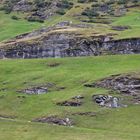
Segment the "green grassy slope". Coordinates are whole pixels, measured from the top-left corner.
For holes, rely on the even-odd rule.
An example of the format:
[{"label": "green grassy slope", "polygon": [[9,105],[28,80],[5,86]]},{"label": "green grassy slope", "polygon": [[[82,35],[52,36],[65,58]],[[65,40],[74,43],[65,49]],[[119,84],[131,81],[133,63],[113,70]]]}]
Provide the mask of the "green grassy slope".
[{"label": "green grassy slope", "polygon": [[128,12],[125,16],[117,18],[112,24],[113,25],[115,25],[120,26],[118,25],[126,26],[130,26],[131,28],[131,29],[121,32],[120,32],[118,37],[120,38],[124,38],[139,37],[140,35],[140,11],[136,10],[131,10],[133,11]]},{"label": "green grassy slope", "polygon": [[[45,139],[58,140],[64,139],[69,140],[100,140],[140,140],[140,133],[139,135],[140,127],[139,128],[140,121],[139,116],[140,114],[139,105],[129,105],[127,108],[111,109],[102,108],[93,103],[91,97],[94,94],[104,94],[108,92],[105,89],[87,88],[83,86],[84,83],[88,83],[108,76],[114,74],[137,72],[139,73],[140,69],[140,55],[125,55],[123,56],[109,56],[95,57],[73,58],[55,59],[11,60],[1,60],[0,63],[0,109],[0,115],[12,116],[12,115],[17,117],[14,121],[7,119],[0,119],[0,140],[10,139],[13,140],[28,140],[26,139],[33,140],[47,140]],[[32,95],[34,96],[25,95],[27,98],[21,99],[16,96],[22,95],[16,91],[26,88],[30,87],[32,85],[41,85],[46,83],[54,83],[58,86],[62,86],[67,87],[63,90],[59,91],[52,91],[48,94],[42,95]],[[56,126],[45,124],[36,123],[28,122],[35,118],[46,115],[51,115],[68,116],[75,121],[75,126],[71,128],[67,127]],[[73,108],[75,107],[64,107],[56,106],[55,102],[66,100],[73,96],[81,94],[85,96],[84,103],[81,107]],[[77,112],[88,112],[86,111],[97,112],[97,117],[77,116],[73,116],[69,114]],[[56,62],[61,64],[57,67],[50,67],[47,65]]]},{"label": "green grassy slope", "polygon": [[[87,19],[87,17],[86,16],[82,16],[80,15],[85,8],[90,7],[91,7],[92,3],[77,3],[77,1],[73,1],[74,5],[72,9],[67,10],[66,14],[62,15],[56,15],[47,20],[43,23],[33,22],[29,22],[26,20],[24,18],[25,15],[18,13],[5,14],[4,12],[0,11],[0,41],[6,40],[16,36],[17,35],[28,32],[32,31],[32,30],[40,28],[45,26],[46,27],[54,25],[62,21],[73,21],[73,23],[80,24],[78,23],[87,24],[86,22],[82,22],[81,19]],[[110,24],[109,25],[101,23],[87,23],[94,25],[93,29],[91,30],[90,28],[90,31],[85,28],[84,31],[85,29],[84,33],[88,35],[88,36],[96,34],[102,34],[104,30],[104,34],[112,33],[116,33],[117,34],[116,38],[125,38],[136,37],[140,37],[140,12],[139,7],[135,7],[137,8],[130,8],[126,15],[125,15],[121,17],[108,17],[108,20],[113,19],[113,22]],[[121,31],[116,31],[110,30],[112,25],[123,26],[129,26],[132,28],[131,29],[120,32]],[[15,16],[22,18],[17,21],[12,19],[11,20],[12,15],[17,15]],[[83,34],[83,30],[80,32],[80,29],[78,29],[80,33]],[[80,17],[78,16],[79,14],[80,16]]]}]

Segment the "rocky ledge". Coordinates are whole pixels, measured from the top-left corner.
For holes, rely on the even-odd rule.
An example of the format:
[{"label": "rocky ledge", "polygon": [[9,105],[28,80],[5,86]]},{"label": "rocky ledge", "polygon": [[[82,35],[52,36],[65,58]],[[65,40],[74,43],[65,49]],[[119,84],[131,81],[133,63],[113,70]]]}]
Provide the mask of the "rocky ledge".
[{"label": "rocky ledge", "polygon": [[57,32],[53,33],[48,33],[50,34],[35,37],[19,39],[12,40],[9,42],[1,43],[0,46],[0,57],[1,59],[8,58],[24,58],[22,59],[29,58],[35,58],[60,57],[89,56],[93,56],[111,54],[139,54],[140,52],[140,38],[133,38],[114,40],[110,37],[112,36],[99,36],[83,37],[80,35],[72,33],[64,33]]}]

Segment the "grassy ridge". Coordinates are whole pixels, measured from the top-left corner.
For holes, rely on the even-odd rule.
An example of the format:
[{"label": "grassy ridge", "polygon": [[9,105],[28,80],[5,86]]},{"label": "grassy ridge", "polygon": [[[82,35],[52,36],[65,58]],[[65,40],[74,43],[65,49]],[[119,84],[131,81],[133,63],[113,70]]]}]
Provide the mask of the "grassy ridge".
[{"label": "grassy ridge", "polygon": [[[54,25],[62,21],[74,21],[72,22],[77,24],[81,23],[84,23],[85,25],[85,22],[81,22],[76,15],[79,13],[80,14],[86,7],[90,7],[91,3],[85,4],[77,4],[75,1],[75,5],[70,10],[69,9],[65,15],[58,15],[54,16],[47,20],[43,23],[33,22],[28,22],[28,21],[24,19],[24,15],[23,14],[15,13],[8,14],[4,14],[4,12],[0,11],[0,41],[6,40],[16,36],[17,35],[24,33],[29,32],[35,29],[41,28],[42,27],[46,27]],[[121,17],[114,17],[113,20],[112,24],[108,25],[105,24],[91,23],[90,24],[94,25],[93,29],[90,29],[90,32],[87,28],[80,30],[79,28],[77,29],[82,35],[84,29],[84,34],[85,34],[88,36],[95,34],[103,34],[103,30],[104,32],[104,34],[113,33],[119,34],[115,37],[118,38],[124,38],[139,37],[140,35],[140,17],[139,19],[140,12],[139,8],[132,8],[134,9],[130,9],[128,13],[125,15]],[[123,26],[129,26],[132,28],[131,29],[120,32],[121,31],[116,31],[110,30],[112,25]],[[12,15],[17,15],[15,16],[22,18],[18,20],[15,20],[11,19]],[[88,17],[83,17],[83,19],[86,19]],[[108,19],[112,19],[112,17],[108,17]]]},{"label": "grassy ridge", "polygon": [[[98,107],[95,103],[92,102],[91,97],[94,94],[104,94],[108,91],[104,89],[97,89],[87,88],[83,86],[84,83],[88,83],[108,76],[114,74],[136,72],[140,71],[140,55],[125,55],[123,56],[109,56],[95,57],[73,58],[55,59],[13,60],[1,60],[0,71],[0,88],[6,91],[0,91],[0,114],[1,115],[17,116],[15,122],[5,119],[0,120],[0,139],[4,140],[9,138],[12,140],[25,139],[35,139],[39,140],[51,138],[51,140],[58,140],[62,139],[73,140],[90,140],[94,139],[115,140],[139,140],[140,136],[139,132],[140,130],[139,126],[140,122],[139,116],[140,114],[139,105],[132,105],[127,108],[114,109],[112,110]],[[20,94],[17,91],[28,87],[32,85],[41,85],[49,82],[50,83],[54,83],[58,86],[63,86],[67,88],[60,91],[52,91],[48,94],[42,95],[32,96],[24,95],[27,97],[24,99],[20,99],[16,97]],[[51,115],[69,116],[75,120],[76,126],[72,128],[53,126],[45,124],[31,123],[27,122],[35,118],[46,115]],[[56,102],[66,100],[74,96],[80,94],[85,96],[84,103],[81,107],[76,108],[72,107],[60,107],[55,105]],[[97,112],[97,117],[72,116],[69,114],[76,112],[85,112],[88,111]],[[49,67],[48,64],[55,63],[60,63],[59,67]],[[5,95],[3,98],[1,95]]]}]

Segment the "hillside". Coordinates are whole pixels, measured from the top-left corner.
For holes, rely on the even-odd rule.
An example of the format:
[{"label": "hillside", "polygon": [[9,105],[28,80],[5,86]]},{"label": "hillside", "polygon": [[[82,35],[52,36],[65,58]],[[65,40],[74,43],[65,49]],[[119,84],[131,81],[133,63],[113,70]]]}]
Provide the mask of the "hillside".
[{"label": "hillside", "polygon": [[0,140],[92,140],[140,140],[140,76],[140,0],[0,0]]},{"label": "hillside", "polygon": [[[98,139],[111,140],[113,139],[118,140],[139,140],[140,136],[139,132],[140,130],[139,125],[140,121],[139,116],[140,112],[139,108],[139,104],[134,104],[132,96],[128,95],[128,96],[102,88],[93,88],[85,87],[84,85],[109,77],[112,75],[125,74],[135,75],[138,79],[140,68],[140,55],[129,55],[127,56],[112,56],[80,58],[49,59],[27,60],[7,60],[1,61],[0,70],[1,71],[0,78],[1,79],[0,86],[1,87],[0,92],[0,139],[3,140],[7,139],[16,140],[23,139],[21,140],[33,139],[40,140],[45,139],[58,140],[62,139],[71,140],[89,140],[93,139],[100,140]],[[92,98],[93,95],[102,95],[111,95],[123,99],[122,101],[127,107],[114,108],[102,107],[97,104]],[[74,124],[72,127],[64,126],[60,126],[44,123],[30,122],[37,118],[45,117],[57,115],[60,118],[69,118],[73,120]],[[38,95],[30,95],[19,92],[24,89],[29,89],[32,87],[49,85],[53,85],[46,94]],[[55,103],[71,100],[71,98],[79,95],[84,97],[81,106],[60,106]],[[79,114],[77,113],[85,113],[85,115]]]},{"label": "hillside", "polygon": [[[13,37],[16,35],[23,33],[28,32],[34,29],[41,27],[41,26],[46,27],[51,26],[64,21],[69,21],[74,23],[72,24],[90,24],[96,26],[91,29],[90,28],[90,33],[95,34],[102,34],[102,31],[104,31],[104,34],[111,33],[117,34],[113,37],[118,38],[139,37],[139,31],[138,31],[140,23],[139,14],[139,1],[132,2],[134,1],[132,0],[124,1],[124,3],[120,1],[119,0],[115,2],[109,3],[110,0],[105,2],[97,1],[98,2],[78,1],[65,1],[67,0],[51,1],[47,0],[47,1],[43,0],[39,1],[40,0],[30,0],[32,1],[26,0],[22,1],[22,0],[5,1],[3,0],[1,6],[1,10],[8,14],[4,14],[3,12],[0,12],[0,16],[2,20],[4,21],[0,23],[1,28],[7,28],[6,32],[1,31],[2,36],[1,36],[0,40],[8,39]],[[122,29],[118,27],[112,29],[112,26],[123,26]],[[89,34],[89,29],[85,30],[85,34]],[[28,7],[33,7],[28,9],[30,9],[31,10],[26,9],[26,5]],[[17,30],[21,24],[22,28]],[[14,34],[11,34],[11,31],[15,31]],[[3,27],[3,22],[7,24]],[[24,10],[19,6],[23,6]],[[41,18],[43,17],[41,16],[45,16],[46,13],[46,17]],[[26,22],[27,20],[31,22]],[[39,13],[43,14],[40,15]],[[121,30],[122,32],[118,31]],[[45,4],[48,3],[50,4]],[[8,33],[9,35],[6,34]]]},{"label": "hillside", "polygon": [[[2,1],[0,14],[2,19],[0,23],[1,29],[0,33],[1,35],[0,40],[3,41],[0,45],[0,58],[34,58],[76,56],[102,55],[107,54],[122,54],[140,53],[139,43],[140,44],[139,36],[140,38],[140,19],[139,17],[140,13],[139,9],[140,5],[139,1],[135,1],[131,0],[124,1],[118,0],[114,2],[109,0],[110,1],[69,1],[65,0],[51,1],[40,0],[28,1],[14,0],[12,1]],[[114,51],[114,46],[119,46],[115,49]]]}]

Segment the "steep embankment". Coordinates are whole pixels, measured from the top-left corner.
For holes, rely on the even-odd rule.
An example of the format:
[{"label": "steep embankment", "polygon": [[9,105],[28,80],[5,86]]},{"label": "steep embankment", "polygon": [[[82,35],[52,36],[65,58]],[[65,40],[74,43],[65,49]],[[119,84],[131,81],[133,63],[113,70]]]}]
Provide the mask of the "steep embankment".
[{"label": "steep embankment", "polygon": [[[89,56],[94,55],[94,56],[98,55],[113,54],[139,54],[140,52],[140,38],[135,38],[121,39],[115,40],[110,34],[106,35],[96,35],[88,37],[82,35],[75,32],[76,28],[60,29],[55,30],[55,27],[52,27],[52,28],[40,31],[37,31],[33,33],[27,34],[22,35],[24,36],[19,36],[15,39],[11,40],[11,41],[0,44],[0,58],[38,58],[55,57],[59,57],[80,56]],[[69,30],[70,32],[67,31]]]}]

